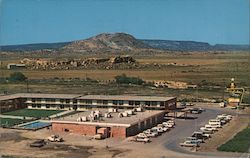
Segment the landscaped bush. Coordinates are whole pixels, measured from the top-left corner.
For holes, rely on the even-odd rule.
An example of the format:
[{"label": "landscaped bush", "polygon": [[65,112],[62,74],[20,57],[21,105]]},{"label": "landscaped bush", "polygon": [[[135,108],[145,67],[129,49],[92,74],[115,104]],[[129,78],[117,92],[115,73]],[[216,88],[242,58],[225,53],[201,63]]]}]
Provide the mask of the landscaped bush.
[{"label": "landscaped bush", "polygon": [[233,139],[230,140],[224,144],[217,148],[217,150],[221,151],[236,152],[247,152],[250,147],[250,126],[247,127],[247,128],[240,132],[235,135]]}]

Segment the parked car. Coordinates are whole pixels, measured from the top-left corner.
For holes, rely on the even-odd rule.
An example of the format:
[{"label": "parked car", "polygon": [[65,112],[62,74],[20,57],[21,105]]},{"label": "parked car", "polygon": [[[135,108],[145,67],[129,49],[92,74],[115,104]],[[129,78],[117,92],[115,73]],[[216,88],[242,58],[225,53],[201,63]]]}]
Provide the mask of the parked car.
[{"label": "parked car", "polygon": [[180,106],[182,106],[186,107],[187,103],[186,105],[186,102],[182,102],[181,101]]},{"label": "parked car", "polygon": [[207,130],[213,132],[217,131],[217,128],[213,127],[212,128],[209,124],[209,126],[201,127],[200,130],[202,131],[206,131]]},{"label": "parked car", "polygon": [[63,138],[62,138],[58,135],[52,135],[46,139],[49,141],[52,142],[63,142]]},{"label": "parked car", "polygon": [[155,132],[156,131],[159,133],[163,133],[164,132],[162,128],[160,127],[154,127],[150,129]]},{"label": "parked car", "polygon": [[161,127],[165,133],[166,132],[170,129],[167,127],[166,127],[162,124],[158,124],[157,127]]},{"label": "parked car", "polygon": [[222,125],[224,125],[229,121],[224,118],[218,117],[217,115],[216,119],[219,120],[220,120],[221,124]]},{"label": "parked car", "polygon": [[140,137],[136,136],[135,141],[140,142],[149,143],[150,141],[150,139],[145,137]]},{"label": "parked car", "polygon": [[220,119],[210,119],[208,123],[209,125],[213,127],[220,128],[222,127],[222,124]]},{"label": "parked car", "polygon": [[198,147],[199,145],[199,143],[195,143],[190,141],[186,141],[182,143],[180,143],[180,146],[191,147]]},{"label": "parked car", "polygon": [[197,143],[202,143],[203,141],[203,139],[199,139],[195,137],[188,137],[184,140],[188,141],[192,141],[191,142],[196,143],[199,144]]},{"label": "parked car", "polygon": [[147,138],[147,135],[144,133],[140,133],[136,135],[138,136],[136,137],[140,137]]},{"label": "parked car", "polygon": [[192,103],[186,103],[186,106],[194,106],[196,104]]},{"label": "parked car", "polygon": [[155,132],[145,131],[144,132],[147,137],[157,137],[158,135],[159,134]]},{"label": "parked car", "polygon": [[203,111],[198,108],[193,108],[189,111],[193,114],[198,114],[203,113],[201,112]]},{"label": "parked car", "polygon": [[213,130],[209,130],[204,127],[202,127],[200,128],[201,132],[203,132],[205,134],[213,134],[214,131]]},{"label": "parked car", "polygon": [[228,122],[229,121],[232,119],[232,115],[222,114],[220,115],[218,115],[217,118],[222,119],[223,119]]},{"label": "parked car", "polygon": [[196,137],[198,139],[202,139],[203,140],[207,139],[211,137],[211,135],[203,132],[199,132],[195,131],[191,136],[192,137]]}]

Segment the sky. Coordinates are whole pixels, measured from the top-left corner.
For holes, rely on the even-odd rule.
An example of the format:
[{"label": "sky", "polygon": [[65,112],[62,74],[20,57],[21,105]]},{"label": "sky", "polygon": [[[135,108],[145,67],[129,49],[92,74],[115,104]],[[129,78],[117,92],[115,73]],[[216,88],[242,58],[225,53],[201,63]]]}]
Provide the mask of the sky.
[{"label": "sky", "polygon": [[250,31],[249,30],[249,14],[250,0],[0,0],[0,45],[26,44],[33,43],[46,43],[70,41],[84,39],[94,36],[100,33],[107,33],[124,32],[130,34],[139,39],[185,40],[207,42],[211,44],[249,44]]}]

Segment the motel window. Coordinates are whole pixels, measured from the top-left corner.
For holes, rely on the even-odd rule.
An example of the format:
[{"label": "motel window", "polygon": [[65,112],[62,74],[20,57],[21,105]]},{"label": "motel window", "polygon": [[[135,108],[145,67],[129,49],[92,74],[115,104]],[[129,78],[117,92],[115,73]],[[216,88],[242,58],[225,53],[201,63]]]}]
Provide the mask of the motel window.
[{"label": "motel window", "polygon": [[118,101],[117,100],[113,100],[113,105],[117,105],[118,103]]},{"label": "motel window", "polygon": [[103,101],[101,100],[97,100],[97,104],[103,104]]},{"label": "motel window", "polygon": [[60,99],[60,103],[64,103],[66,101],[64,99]]},{"label": "motel window", "polygon": [[34,104],[32,104],[32,107],[35,108],[37,106]]},{"label": "motel window", "polygon": [[121,100],[117,101],[119,102],[119,105],[123,105],[125,103]]},{"label": "motel window", "polygon": [[160,102],[160,106],[165,106],[165,103],[164,102]]},{"label": "motel window", "polygon": [[156,106],[157,104],[156,100],[155,102],[154,100],[152,103],[153,106]]},{"label": "motel window", "polygon": [[86,102],[86,104],[92,104],[92,100],[85,100]]},{"label": "motel window", "polygon": [[64,109],[64,105],[60,105],[60,109]]},{"label": "motel window", "polygon": [[140,105],[140,101],[135,101],[135,105]]},{"label": "motel window", "polygon": [[106,105],[108,104],[108,100],[103,100],[103,104]]},{"label": "motel window", "polygon": [[129,101],[129,105],[134,105],[134,101]]},{"label": "motel window", "polygon": [[70,99],[66,99],[66,103],[70,103]]},{"label": "motel window", "polygon": [[46,104],[46,108],[50,108],[50,105],[48,104]]},{"label": "motel window", "polygon": [[48,98],[47,97],[46,102],[55,102],[55,99]]},{"label": "motel window", "polygon": [[32,102],[35,102],[37,100],[34,98],[32,98]]},{"label": "motel window", "polygon": [[79,100],[80,103],[83,104],[86,102],[83,100]]},{"label": "motel window", "polygon": [[37,102],[41,102],[41,98],[37,98],[36,100]]},{"label": "motel window", "polygon": [[41,108],[41,104],[37,104],[37,107],[40,108]]},{"label": "motel window", "polygon": [[150,101],[146,101],[145,104],[146,106],[150,106]]}]

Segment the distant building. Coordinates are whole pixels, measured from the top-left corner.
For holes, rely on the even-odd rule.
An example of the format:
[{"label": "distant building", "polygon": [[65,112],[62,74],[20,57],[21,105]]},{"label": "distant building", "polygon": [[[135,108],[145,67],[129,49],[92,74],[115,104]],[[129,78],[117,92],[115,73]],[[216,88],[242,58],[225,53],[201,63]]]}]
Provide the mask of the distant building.
[{"label": "distant building", "polygon": [[[16,99],[14,100],[22,100],[20,107],[24,106],[30,108],[53,109],[83,110],[95,108],[108,108],[113,107],[111,108],[126,109],[131,109],[137,107],[142,107],[146,109],[159,110],[172,110],[176,109],[176,97],[168,97],[146,96],[139,96],[117,95],[89,95],[67,94],[52,94],[30,93],[17,93],[19,94],[6,95],[0,96],[0,102]],[[1,104],[0,107],[1,109]]]},{"label": "distant building", "polygon": [[24,64],[19,64],[11,63],[7,65],[7,69],[11,69],[9,70],[16,69],[22,69],[26,68],[26,65]]}]

